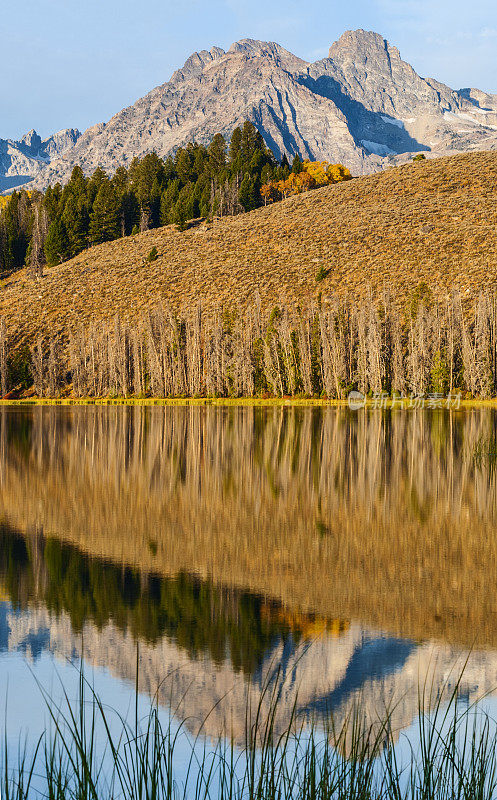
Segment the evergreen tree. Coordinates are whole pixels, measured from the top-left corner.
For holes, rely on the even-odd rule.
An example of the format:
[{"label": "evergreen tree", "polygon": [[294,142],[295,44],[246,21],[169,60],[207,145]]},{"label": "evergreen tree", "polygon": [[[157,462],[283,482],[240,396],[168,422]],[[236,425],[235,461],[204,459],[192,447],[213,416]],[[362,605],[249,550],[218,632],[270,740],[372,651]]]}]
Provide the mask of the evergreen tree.
[{"label": "evergreen tree", "polygon": [[26,266],[28,267],[32,277],[40,278],[43,273],[43,265],[45,261],[44,246],[48,230],[48,219],[46,211],[43,206],[43,199],[41,195],[37,193],[33,193],[32,198],[33,220],[31,235],[31,239],[26,256]]},{"label": "evergreen tree", "polygon": [[202,191],[199,202],[199,216],[206,218],[210,217],[212,212],[211,205],[211,187],[209,183],[206,183]]},{"label": "evergreen tree", "polygon": [[177,175],[183,186],[190,182],[193,170],[193,163],[192,152],[187,148],[179,148],[176,154],[175,163],[175,170]]},{"label": "evergreen tree", "polygon": [[176,177],[174,167],[174,160],[170,155],[164,160],[163,173],[163,184],[165,185]]},{"label": "evergreen tree", "polygon": [[172,210],[175,205],[179,195],[180,189],[181,188],[179,179],[175,178],[169,184],[166,189],[164,189],[161,196],[160,209],[160,223],[164,226],[173,222]]},{"label": "evergreen tree", "polygon": [[68,193],[73,195],[78,202],[84,199],[87,200],[88,180],[85,176],[80,166],[75,166],[72,171],[70,180],[66,187]]},{"label": "evergreen tree", "polygon": [[31,201],[26,191],[18,192],[14,191],[3,214],[4,230],[4,268],[9,271],[24,267],[32,230],[32,216]]},{"label": "evergreen tree", "polygon": [[193,170],[193,175],[196,180],[200,179],[199,178],[204,172],[207,160],[207,152],[204,146],[198,145],[194,145]]},{"label": "evergreen tree", "polygon": [[261,169],[261,184],[266,184],[270,182],[275,176],[274,169],[271,165],[267,164]]},{"label": "evergreen tree", "polygon": [[130,172],[131,185],[134,192],[141,207],[150,203],[151,196],[154,185],[161,187],[163,182],[164,174],[164,165],[162,160],[158,157],[156,153],[148,153],[142,160],[137,162],[135,167]]},{"label": "evergreen tree", "polygon": [[90,216],[89,229],[89,233],[90,243],[95,244],[112,240],[118,238],[120,231],[120,207],[114,190],[110,181],[107,179],[101,184],[94,202]]},{"label": "evergreen tree", "polygon": [[54,266],[60,264],[70,256],[70,247],[69,242],[64,224],[60,218],[55,218],[52,222],[49,227],[44,246],[45,258],[48,266]]},{"label": "evergreen tree", "polygon": [[129,190],[120,198],[121,220],[121,224],[124,231],[124,235],[130,235],[135,225],[139,231],[140,210],[137,198],[133,191]]},{"label": "evergreen tree", "polygon": [[292,170],[291,170],[293,174],[300,174],[303,170],[303,165],[301,160],[298,154],[296,154],[293,161],[292,166]]},{"label": "evergreen tree", "polygon": [[220,174],[226,168],[226,142],[224,138],[221,134],[216,134],[207,149],[207,160],[206,171],[211,178],[214,178]]},{"label": "evergreen tree", "polygon": [[52,220],[61,213],[60,205],[62,194],[62,188],[59,183],[54,186],[47,188],[44,197],[44,206],[49,219]]},{"label": "evergreen tree", "polygon": [[261,151],[265,149],[263,138],[259,132],[251,122],[247,121],[243,125],[240,146],[240,156],[244,167],[247,167],[250,163],[254,155],[257,151]]},{"label": "evergreen tree", "polygon": [[115,191],[118,198],[122,198],[126,193],[128,189],[128,182],[129,178],[127,169],[123,166],[119,166],[116,171],[111,181]]},{"label": "evergreen tree", "polygon": [[107,176],[103,169],[97,167],[88,183],[88,197],[90,205],[93,205],[99,191],[103,184],[105,184],[108,180]]},{"label": "evergreen tree", "polygon": [[88,247],[89,217],[84,197],[77,198],[71,194],[67,200],[62,216],[62,218],[68,239],[70,255],[74,256],[78,254]]},{"label": "evergreen tree", "polygon": [[176,223],[181,231],[186,228],[186,223],[194,217],[194,185],[190,183],[181,189],[172,214],[172,221]]},{"label": "evergreen tree", "polygon": [[238,198],[245,211],[247,212],[256,208],[259,203],[259,197],[257,197],[255,179],[250,177],[249,173],[246,173],[241,183],[238,194]]},{"label": "evergreen tree", "polygon": [[238,127],[234,129],[231,137],[229,149],[229,158],[231,167],[233,171],[238,171],[241,166],[241,155],[242,133],[241,129]]},{"label": "evergreen tree", "polygon": [[150,227],[157,227],[160,222],[160,212],[161,190],[161,186],[157,176],[152,185],[150,192],[149,204],[150,216]]}]

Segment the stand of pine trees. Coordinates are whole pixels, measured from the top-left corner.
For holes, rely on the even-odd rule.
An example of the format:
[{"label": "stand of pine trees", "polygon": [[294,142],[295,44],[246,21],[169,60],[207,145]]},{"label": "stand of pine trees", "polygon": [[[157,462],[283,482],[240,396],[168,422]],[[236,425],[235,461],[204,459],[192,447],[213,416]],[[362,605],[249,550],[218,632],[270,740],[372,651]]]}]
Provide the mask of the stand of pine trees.
[{"label": "stand of pine trees", "polygon": [[28,266],[34,276],[41,275],[44,264],[52,266],[77,255],[89,246],[171,223],[183,230],[189,220],[204,217],[231,215],[251,210],[263,204],[260,187],[270,182],[287,180],[290,173],[288,161],[278,163],[255,127],[248,121],[235,130],[228,146],[222,134],[216,135],[207,147],[194,143],[178,149],[175,155],[164,160],[153,153],[132,161],[128,169],[120,166],[111,179],[99,167],[91,177],[85,177],[80,167],[75,167],[69,182],[63,187],[59,184],[47,189],[45,193],[23,191],[14,193],[0,214],[0,273],[7,273]]}]

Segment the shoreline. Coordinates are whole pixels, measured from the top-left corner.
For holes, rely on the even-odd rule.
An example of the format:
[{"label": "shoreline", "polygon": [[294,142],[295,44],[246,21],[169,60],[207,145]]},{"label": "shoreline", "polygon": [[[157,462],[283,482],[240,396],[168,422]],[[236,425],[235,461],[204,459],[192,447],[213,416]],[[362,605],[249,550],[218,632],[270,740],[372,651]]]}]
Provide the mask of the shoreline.
[{"label": "shoreline", "polygon": [[[347,400],[315,398],[202,398],[187,397],[183,398],[36,398],[0,399],[0,407],[47,406],[158,406],[164,407],[183,406],[250,407],[319,407],[350,408]],[[407,407],[399,407],[399,402],[389,398],[382,401],[382,408],[372,399],[368,399],[363,407],[351,409],[355,413],[363,409],[372,410],[395,410],[408,412],[417,410],[446,411],[456,411],[474,408],[497,408],[497,398],[461,400],[459,407],[453,406],[448,408],[445,400],[441,406],[436,408],[425,406],[421,408]]]}]

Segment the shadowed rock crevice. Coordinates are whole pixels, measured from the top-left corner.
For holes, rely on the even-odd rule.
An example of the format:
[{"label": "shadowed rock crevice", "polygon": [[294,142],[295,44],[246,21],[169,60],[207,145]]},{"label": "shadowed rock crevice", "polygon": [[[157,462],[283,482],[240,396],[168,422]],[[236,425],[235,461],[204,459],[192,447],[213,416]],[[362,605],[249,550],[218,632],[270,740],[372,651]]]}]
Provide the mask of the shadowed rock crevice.
[{"label": "shadowed rock crevice", "polygon": [[309,75],[301,77],[301,82],[315,94],[331,100],[343,114],[346,120],[350,131],[357,145],[362,147],[364,141],[376,142],[399,154],[411,152],[428,151],[432,149],[427,142],[420,142],[408,133],[403,123],[393,117],[389,117],[379,112],[372,112],[359,102],[346,94],[338,81],[333,77],[326,75],[322,75],[316,79]]}]

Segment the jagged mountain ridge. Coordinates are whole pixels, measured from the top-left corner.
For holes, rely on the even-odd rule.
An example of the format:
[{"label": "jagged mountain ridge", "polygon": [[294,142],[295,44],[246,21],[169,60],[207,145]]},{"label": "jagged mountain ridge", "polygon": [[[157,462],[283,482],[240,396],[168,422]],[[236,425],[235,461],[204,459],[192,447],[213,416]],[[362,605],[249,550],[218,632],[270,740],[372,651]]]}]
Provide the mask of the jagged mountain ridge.
[{"label": "jagged mountain ridge", "polygon": [[43,140],[35,130],[31,130],[19,140],[0,139],[0,191],[7,190],[26,183],[37,176],[52,160],[62,156],[73,148],[81,134],[78,129],[64,129]]},{"label": "jagged mountain ridge", "polygon": [[87,129],[63,155],[58,153],[36,173],[34,185],[41,188],[58,180],[65,181],[76,163],[89,174],[99,165],[109,172],[152,150],[164,157],[180,146],[194,140],[207,144],[217,132],[229,136],[234,127],[249,118],[255,124],[274,153],[343,162],[356,174],[371,173],[393,162],[405,160],[412,152],[425,151],[438,156],[457,151],[497,149],[497,97],[475,89],[454,90],[434,80],[423,79],[400,55],[399,50],[375,32],[349,31],[331,46],[328,57],[309,64],[275,43],[245,39],[235,43],[226,51],[219,47],[194,53],[168,82],[156,88],[108,121]]}]

